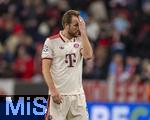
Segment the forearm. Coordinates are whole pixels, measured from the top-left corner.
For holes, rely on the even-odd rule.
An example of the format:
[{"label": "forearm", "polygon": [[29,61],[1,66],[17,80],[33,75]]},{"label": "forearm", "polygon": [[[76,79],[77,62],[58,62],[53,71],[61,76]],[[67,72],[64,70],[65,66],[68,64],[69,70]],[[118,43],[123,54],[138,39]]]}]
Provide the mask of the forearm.
[{"label": "forearm", "polygon": [[55,88],[56,90],[53,79],[52,78],[51,74],[49,70],[50,70],[50,65],[48,60],[44,60],[46,61],[42,61],[42,71],[44,78],[44,79],[50,90],[51,91],[53,91]]},{"label": "forearm", "polygon": [[82,54],[85,59],[91,59],[93,56],[93,52],[92,47],[90,43],[86,33],[81,33],[82,45],[83,45]]},{"label": "forearm", "polygon": [[51,65],[51,62],[53,61],[48,62],[50,61],[46,60],[43,62],[42,63],[42,72],[45,80],[48,86],[51,93],[52,98],[54,102],[58,104],[62,103],[62,97],[59,93],[54,84],[54,81],[53,80],[50,72],[49,69]]},{"label": "forearm", "polygon": [[55,89],[56,89],[53,81],[51,75],[49,71],[44,71],[43,69],[43,74],[45,81],[47,85],[51,92],[52,91]]}]

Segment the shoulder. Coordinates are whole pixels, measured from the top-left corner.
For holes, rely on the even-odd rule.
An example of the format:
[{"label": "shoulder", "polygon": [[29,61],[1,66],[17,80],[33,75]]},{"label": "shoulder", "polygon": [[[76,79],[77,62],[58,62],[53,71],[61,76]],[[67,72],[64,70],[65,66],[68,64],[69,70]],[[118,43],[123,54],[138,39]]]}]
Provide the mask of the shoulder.
[{"label": "shoulder", "polygon": [[58,34],[51,36],[47,37],[44,44],[49,46],[53,47],[59,44],[61,44],[60,40],[61,41],[63,40],[60,38],[60,34]]},{"label": "shoulder", "polygon": [[45,43],[48,44],[53,43],[57,43],[57,41],[60,41],[61,37],[60,39],[60,34],[55,34],[57,35],[50,36],[46,38]]},{"label": "shoulder", "polygon": [[58,34],[51,36],[48,37],[49,40],[56,40],[60,38],[60,34],[58,32]]}]

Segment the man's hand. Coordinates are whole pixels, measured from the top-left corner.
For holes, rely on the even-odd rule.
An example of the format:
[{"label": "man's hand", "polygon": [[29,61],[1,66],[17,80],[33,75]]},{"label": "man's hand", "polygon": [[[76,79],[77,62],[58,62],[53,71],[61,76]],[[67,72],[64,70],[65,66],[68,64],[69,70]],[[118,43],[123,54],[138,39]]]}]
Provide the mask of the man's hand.
[{"label": "man's hand", "polygon": [[62,97],[59,93],[57,89],[55,89],[51,91],[51,95],[54,102],[54,103],[58,104],[62,103]]},{"label": "man's hand", "polygon": [[86,34],[86,26],[85,22],[81,16],[79,16],[78,25],[79,25],[79,29],[81,33],[82,35],[82,33],[85,34]]},{"label": "man's hand", "polygon": [[93,53],[92,46],[91,46],[87,35],[85,22],[84,22],[83,18],[79,16],[78,19],[78,24],[81,35],[81,39],[83,48],[81,49],[81,53],[84,58],[85,59],[90,60],[88,59],[92,59],[93,55]]}]

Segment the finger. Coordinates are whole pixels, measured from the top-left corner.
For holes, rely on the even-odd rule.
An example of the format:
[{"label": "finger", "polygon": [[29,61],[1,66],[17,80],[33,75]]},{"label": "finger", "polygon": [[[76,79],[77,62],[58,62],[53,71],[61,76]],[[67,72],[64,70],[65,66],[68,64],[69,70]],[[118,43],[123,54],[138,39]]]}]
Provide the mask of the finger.
[{"label": "finger", "polygon": [[80,22],[84,22],[84,19],[80,16],[79,15],[79,20]]},{"label": "finger", "polygon": [[58,100],[60,104],[61,102],[62,104],[63,98],[61,96],[60,96]]},{"label": "finger", "polygon": [[79,17],[77,21],[79,26],[81,23]]},{"label": "finger", "polygon": [[78,17],[78,23],[80,24],[82,20],[79,15]]},{"label": "finger", "polygon": [[58,104],[62,103],[62,100],[60,98],[57,102]]},{"label": "finger", "polygon": [[57,97],[55,100],[56,103],[58,104],[62,103],[62,98],[61,97]]},{"label": "finger", "polygon": [[63,101],[63,98],[61,96],[60,100],[62,104]]},{"label": "finger", "polygon": [[62,101],[57,101],[56,104],[60,104],[61,102]]},{"label": "finger", "polygon": [[59,99],[57,98],[59,97],[53,97],[53,101],[56,103],[57,103]]},{"label": "finger", "polygon": [[63,100],[63,98],[60,94],[60,99]]},{"label": "finger", "polygon": [[58,99],[53,101],[55,102],[53,103],[59,104],[62,102]]}]

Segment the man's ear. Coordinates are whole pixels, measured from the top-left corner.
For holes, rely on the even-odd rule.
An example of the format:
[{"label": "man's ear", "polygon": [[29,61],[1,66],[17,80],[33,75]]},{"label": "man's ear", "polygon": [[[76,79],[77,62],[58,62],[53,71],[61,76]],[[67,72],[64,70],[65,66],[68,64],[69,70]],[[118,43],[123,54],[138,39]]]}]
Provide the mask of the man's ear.
[{"label": "man's ear", "polygon": [[69,24],[66,23],[64,27],[65,29],[69,29]]}]

